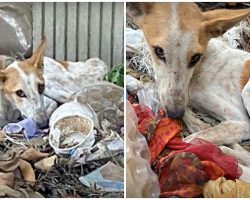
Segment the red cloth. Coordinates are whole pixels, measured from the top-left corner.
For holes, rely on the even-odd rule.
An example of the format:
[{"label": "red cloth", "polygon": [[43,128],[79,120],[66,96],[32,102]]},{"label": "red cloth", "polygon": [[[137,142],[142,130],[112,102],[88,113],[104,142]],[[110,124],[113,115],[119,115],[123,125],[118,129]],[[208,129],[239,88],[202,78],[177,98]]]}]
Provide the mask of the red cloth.
[{"label": "red cloth", "polygon": [[208,176],[210,180],[215,180],[219,178],[220,177],[226,176],[225,175],[225,174],[224,170],[219,167],[218,165],[213,162],[209,161],[202,161],[201,164],[202,162],[203,169],[206,173]]},{"label": "red cloth", "polygon": [[149,144],[149,149],[151,153],[151,164],[157,157],[165,147],[167,143],[181,131],[181,125],[176,121],[172,119],[168,118],[164,118],[162,119],[161,119],[156,128],[155,132],[151,141]]},{"label": "red cloth", "polygon": [[137,104],[133,104],[133,107],[137,116],[138,120],[138,124],[140,124],[143,120],[152,118],[154,115],[150,108],[145,105]]},{"label": "red cloth", "polygon": [[[181,131],[181,124],[175,120],[168,118],[162,118],[156,127],[155,125],[158,119],[147,106],[137,104],[133,106],[139,120],[138,126],[141,133],[145,135],[149,132],[154,133],[149,142],[149,147],[151,154],[151,164],[156,160],[156,169],[158,172],[159,180],[162,194],[160,195],[163,197],[167,197],[175,195],[183,197],[194,197],[199,196],[202,192],[202,184],[209,179],[214,180],[221,176],[225,176],[228,179],[234,179],[239,178],[242,173],[242,169],[238,166],[237,159],[232,156],[225,155],[216,145],[202,139],[194,139],[189,143],[183,142],[181,137],[177,134]],[[160,153],[164,154],[166,150],[172,151],[167,155],[166,154],[159,160],[156,159]],[[190,159],[194,155],[195,161]],[[177,155],[185,155],[181,157]]]},{"label": "red cloth", "polygon": [[153,132],[156,125],[157,123],[156,118],[150,108],[144,105],[137,104],[133,104],[133,107],[138,118],[138,129],[140,132],[140,133],[144,135],[144,136],[148,134],[150,128],[149,128],[150,125],[154,126],[150,129],[154,129],[151,131]]},{"label": "red cloth", "polygon": [[159,180],[161,191],[161,197],[169,197],[173,196],[186,197],[196,197],[202,194],[203,190],[203,184],[209,180],[207,175],[205,171],[203,171],[201,162],[195,154],[188,152],[183,152],[185,153],[180,153],[172,156],[168,159],[164,160],[160,167],[159,172]]},{"label": "red cloth", "polygon": [[[183,152],[191,152],[197,155],[200,160],[203,161],[209,161],[213,162],[218,166],[225,172],[224,176],[228,179],[235,179],[239,178],[242,173],[242,169],[238,166],[238,163],[236,158],[232,156],[226,155],[215,145],[212,143],[202,139],[196,138],[197,139],[193,139],[190,143],[186,143],[176,139],[172,144],[170,141],[170,147],[176,151],[172,151],[169,155],[160,159],[158,163],[158,167],[163,160],[168,158],[169,157],[177,154]],[[169,147],[167,143],[165,147]],[[181,148],[178,150],[176,149]]]}]

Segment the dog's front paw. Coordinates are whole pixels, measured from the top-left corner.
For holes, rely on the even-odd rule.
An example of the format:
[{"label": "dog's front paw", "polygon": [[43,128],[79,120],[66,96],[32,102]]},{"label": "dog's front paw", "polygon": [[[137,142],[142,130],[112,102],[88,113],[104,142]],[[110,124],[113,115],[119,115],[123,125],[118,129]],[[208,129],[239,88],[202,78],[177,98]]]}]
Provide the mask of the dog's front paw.
[{"label": "dog's front paw", "polygon": [[184,142],[190,143],[193,139],[198,138],[204,139],[201,135],[201,133],[200,135],[197,131],[196,133],[194,133],[190,135],[183,139]]},{"label": "dog's front paw", "polygon": [[183,139],[183,141],[188,143],[195,138],[194,134],[192,134]]}]

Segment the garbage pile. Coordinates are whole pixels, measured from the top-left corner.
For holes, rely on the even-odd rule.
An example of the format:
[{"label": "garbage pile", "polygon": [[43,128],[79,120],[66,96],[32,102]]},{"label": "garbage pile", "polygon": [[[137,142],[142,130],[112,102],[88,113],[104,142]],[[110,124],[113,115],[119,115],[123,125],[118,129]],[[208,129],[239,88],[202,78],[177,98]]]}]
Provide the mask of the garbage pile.
[{"label": "garbage pile", "polygon": [[[138,153],[127,158],[127,165],[133,175],[132,184],[139,183],[142,185],[146,183],[149,184],[156,181],[154,175],[158,177],[159,186],[157,189],[157,184],[153,184],[155,188],[143,185],[142,190],[135,193],[128,189],[127,194],[133,196],[139,193],[139,197],[156,197],[157,195],[161,197],[225,197],[247,197],[250,182],[249,178],[242,174],[247,166],[243,166],[241,161],[232,156],[223,153],[220,148],[210,142],[200,139],[194,139],[188,143],[182,140],[189,133],[182,121],[166,118],[163,109],[157,113],[153,113],[151,109],[144,104],[132,102],[127,107],[133,107],[127,110],[127,115],[131,117],[131,112],[136,118],[137,124],[127,124],[128,134],[131,134],[129,130],[135,129],[133,138],[144,136],[145,143],[143,139],[137,140],[137,147],[130,145],[130,142],[127,143],[127,152],[137,152],[140,148],[141,153]],[[240,192],[236,189],[228,194],[227,183],[231,187],[241,187],[244,192]],[[144,176],[140,176],[141,171],[145,171],[147,168],[148,174]],[[137,172],[133,170],[134,167],[139,168],[144,168]],[[135,178],[139,176],[144,178],[140,178],[140,182]],[[141,193],[147,188],[148,193]],[[226,182],[221,185],[217,182]],[[129,141],[133,139],[128,135]],[[219,190],[217,186],[223,187]],[[150,164],[151,168],[146,166]],[[214,191],[220,191],[217,193]]]},{"label": "garbage pile", "polygon": [[[10,123],[5,120],[0,119],[0,197],[19,198],[40,198],[103,197],[123,197],[124,185],[124,122],[123,65],[119,65],[110,70],[106,75],[102,73],[99,81],[93,81],[92,77],[96,74],[85,68],[81,71],[88,77],[81,76],[88,84],[80,85],[75,83],[80,81],[78,80],[71,82],[70,90],[65,92],[70,96],[64,101],[55,102],[56,98],[44,96],[46,110],[52,105],[48,128],[40,129],[31,118],[21,118],[17,123]],[[6,30],[0,33],[2,39],[0,50],[0,69],[5,68],[16,60],[23,60],[31,56],[32,50],[32,11],[30,3],[0,3],[0,19],[1,29]],[[96,59],[89,59],[89,65],[96,65]],[[85,67],[84,63],[76,63],[75,67]],[[52,82],[50,89],[58,90]],[[53,60],[47,57],[47,61]],[[52,91],[51,95],[57,93]]]},{"label": "garbage pile", "polygon": [[[219,147],[208,141],[201,139],[194,139],[189,142],[184,142],[183,139],[191,134],[183,121],[175,120],[168,118],[161,107],[156,84],[155,84],[151,58],[142,31],[137,29],[127,28],[126,33],[127,42],[126,46],[127,56],[126,70],[127,106],[126,115],[133,119],[133,123],[126,124],[127,136],[127,141],[126,150],[129,157],[126,158],[127,172],[127,185],[127,197],[199,197],[209,198],[214,197],[219,198],[224,197],[250,197],[249,191],[250,187],[249,160],[249,154],[245,155],[243,152],[250,149],[250,141],[245,141],[233,149],[224,146]],[[221,39],[228,45],[234,48],[240,48],[246,50],[246,47],[243,47],[239,44],[247,41],[242,31],[243,27],[245,32],[248,31],[249,24],[245,21],[227,32]],[[204,113],[192,109],[195,113],[197,117],[213,126],[221,122]],[[242,159],[230,155],[227,150],[237,151],[237,155],[241,155]],[[136,184],[137,190],[133,190]],[[240,40],[234,37],[232,37],[236,35]],[[137,141],[137,146],[133,145]]]},{"label": "garbage pile", "polygon": [[1,30],[0,37],[2,38],[1,43],[0,50],[0,54],[12,56],[12,57],[21,59],[25,57],[29,57],[32,53],[32,9],[30,3],[10,3],[2,2],[0,5],[0,18]]},{"label": "garbage pile", "polygon": [[10,123],[4,126],[0,133],[0,197],[7,197],[94,197],[123,197],[124,184],[123,186],[124,132],[123,126],[124,111],[123,88],[112,83],[102,81],[102,82],[90,84],[79,91],[72,96],[70,101],[58,107],[52,114],[49,124],[49,129],[38,130],[36,125],[32,119],[27,118],[17,123]]}]

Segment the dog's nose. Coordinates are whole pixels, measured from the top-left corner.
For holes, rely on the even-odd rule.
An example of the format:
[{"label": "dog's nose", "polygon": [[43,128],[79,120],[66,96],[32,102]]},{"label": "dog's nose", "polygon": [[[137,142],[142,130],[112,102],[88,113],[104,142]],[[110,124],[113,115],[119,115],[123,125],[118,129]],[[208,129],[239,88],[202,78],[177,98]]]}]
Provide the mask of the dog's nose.
[{"label": "dog's nose", "polygon": [[38,127],[41,128],[47,128],[48,126],[49,120],[47,119],[43,119],[45,120],[38,121],[36,122]]},{"label": "dog's nose", "polygon": [[167,113],[169,118],[178,119],[182,119],[184,115],[185,111],[184,109],[169,110],[167,108]]}]

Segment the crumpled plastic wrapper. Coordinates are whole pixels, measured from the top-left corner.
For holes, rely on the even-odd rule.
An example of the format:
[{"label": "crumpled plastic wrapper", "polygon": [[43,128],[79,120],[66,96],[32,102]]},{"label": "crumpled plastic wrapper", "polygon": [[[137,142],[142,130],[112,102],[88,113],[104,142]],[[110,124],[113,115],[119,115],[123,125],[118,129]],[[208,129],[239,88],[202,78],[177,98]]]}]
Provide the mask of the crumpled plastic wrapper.
[{"label": "crumpled plastic wrapper", "polygon": [[31,55],[32,51],[32,11],[31,6],[27,3],[0,3],[0,24],[1,30],[0,35],[1,41],[0,50],[0,54],[3,54],[16,57],[27,57]]},{"label": "crumpled plastic wrapper", "polygon": [[140,29],[134,30],[130,28],[126,28],[126,52],[127,66],[131,66],[137,71],[143,72],[144,74],[148,74],[154,77],[154,74],[152,61],[149,49],[143,33]]},{"label": "crumpled plastic wrapper", "polygon": [[127,130],[126,156],[126,192],[128,198],[133,198],[138,197],[136,198],[149,197],[159,197],[160,191],[158,179],[156,174],[152,170],[149,162],[150,158],[150,154],[148,146],[145,138],[138,132],[137,125],[138,121],[132,106],[127,102],[127,111],[126,117],[127,121],[126,126]]},{"label": "crumpled plastic wrapper", "polygon": [[211,180],[206,183],[203,190],[203,196],[206,198],[245,198],[250,197],[250,184],[240,180],[236,179],[235,181],[231,180],[226,180],[226,178],[222,177],[221,177],[216,180]]},{"label": "crumpled plastic wrapper", "polygon": [[122,192],[124,189],[124,169],[120,166],[115,164],[110,161],[108,163],[88,174],[84,176],[82,176],[78,179],[82,182],[81,183],[88,187],[92,187],[94,186],[97,190],[101,191],[112,192]]},{"label": "crumpled plastic wrapper", "polygon": [[11,57],[12,56],[0,55],[0,69],[3,69],[15,61],[15,58]]}]

